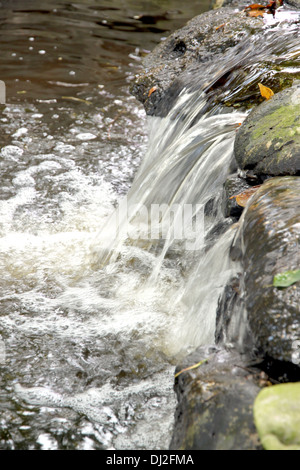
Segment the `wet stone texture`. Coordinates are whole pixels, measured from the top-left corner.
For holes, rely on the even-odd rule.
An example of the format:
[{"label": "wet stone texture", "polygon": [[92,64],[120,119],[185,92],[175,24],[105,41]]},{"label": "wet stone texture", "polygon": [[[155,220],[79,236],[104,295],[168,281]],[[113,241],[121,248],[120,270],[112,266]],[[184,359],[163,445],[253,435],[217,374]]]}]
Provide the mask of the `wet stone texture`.
[{"label": "wet stone texture", "polygon": [[297,83],[288,89],[278,93],[269,100],[262,103],[255,108],[246,119],[237,133],[234,150],[236,159],[239,166],[245,170],[253,170],[254,174],[276,175],[291,175],[300,174],[300,83],[298,80]]},{"label": "wet stone texture", "polygon": [[244,289],[245,303],[250,327],[255,339],[255,344],[259,351],[276,359],[285,361],[293,362],[294,346],[300,338],[300,286],[299,282],[285,288],[278,288],[272,286],[274,275],[288,271],[299,269],[300,263],[300,216],[299,212],[300,202],[300,177],[278,177],[269,179],[262,186],[254,195],[244,213],[241,229],[241,245],[243,249],[242,263],[244,272]]},{"label": "wet stone texture", "polygon": [[[176,31],[158,45],[146,58],[144,62],[145,71],[139,76],[131,89],[132,94],[143,103],[147,114],[165,116],[172,107],[175,99],[186,84],[192,82],[194,73],[197,72],[197,89],[201,89],[201,66],[206,69],[211,62],[216,61],[219,69],[224,60],[223,54],[258,31],[263,31],[263,22],[257,21],[247,17],[244,11],[239,11],[231,6],[217,10],[209,11],[198,16],[189,21],[186,26]],[[154,86],[156,91],[149,93]],[[187,72],[189,76],[182,77]]]},{"label": "wet stone texture", "polygon": [[300,0],[287,0],[287,3],[292,6],[298,9],[300,9]]},{"label": "wet stone texture", "polygon": [[202,360],[207,360],[196,368],[181,373],[178,377],[175,387],[178,400],[176,415],[176,422],[170,449],[183,450],[257,450],[261,448],[254,424],[252,407],[255,399],[260,389],[253,374],[249,373],[246,367],[247,363],[237,352],[211,347],[201,347],[185,359],[184,363],[177,367],[177,372]]},{"label": "wet stone texture", "polygon": [[228,176],[228,177],[224,185],[223,210],[225,217],[230,217],[239,218],[242,213],[243,208],[237,204],[235,196],[250,188],[249,180],[241,176],[237,173],[236,173]]}]

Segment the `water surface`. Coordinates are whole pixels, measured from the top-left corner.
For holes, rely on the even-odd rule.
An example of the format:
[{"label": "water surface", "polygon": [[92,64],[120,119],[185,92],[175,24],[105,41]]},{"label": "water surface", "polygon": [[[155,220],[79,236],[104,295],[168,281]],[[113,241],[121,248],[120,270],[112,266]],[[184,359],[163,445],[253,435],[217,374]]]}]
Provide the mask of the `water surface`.
[{"label": "water surface", "polygon": [[[0,18],[0,79],[6,83],[7,105],[1,106],[0,167],[1,174],[0,197],[1,340],[0,449],[91,449],[114,448],[168,448],[174,411],[172,348],[167,332],[174,313],[171,300],[178,281],[176,270],[167,271],[159,289],[142,289],[141,280],[155,258],[142,254],[143,261],[136,271],[121,260],[103,270],[95,265],[94,250],[104,223],[121,196],[127,193],[147,146],[148,130],[144,110],[128,92],[129,84],[141,66],[141,60],[161,39],[207,7],[207,2],[198,1],[184,5],[176,0],[166,2],[144,1],[112,1],[45,2],[1,1]],[[165,292],[168,300],[162,301]]]}]

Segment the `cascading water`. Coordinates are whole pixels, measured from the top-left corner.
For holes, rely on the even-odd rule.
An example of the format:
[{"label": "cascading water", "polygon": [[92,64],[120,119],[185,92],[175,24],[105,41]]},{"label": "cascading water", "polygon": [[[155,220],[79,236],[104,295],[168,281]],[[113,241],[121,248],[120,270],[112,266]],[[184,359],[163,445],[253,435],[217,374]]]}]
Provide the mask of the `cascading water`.
[{"label": "cascading water", "polygon": [[[226,65],[202,68],[198,88],[183,89],[171,112],[164,118],[149,118],[149,141],[148,150],[125,199],[120,200],[107,176],[115,173],[121,179],[134,161],[125,144],[119,156],[111,149],[110,171],[99,182],[98,161],[86,164],[83,156],[93,148],[95,136],[101,127],[109,143],[112,120],[103,125],[98,113],[77,112],[73,122],[67,124],[63,138],[51,136],[51,122],[70,110],[63,107],[52,109],[51,119],[42,126],[34,124],[44,118],[45,102],[33,109],[27,119],[22,106],[8,105],[2,118],[3,126],[16,126],[13,141],[1,149],[5,198],[1,202],[1,340],[5,347],[5,362],[3,369],[1,439],[14,449],[14,440],[29,448],[67,448],[165,449],[169,446],[176,403],[173,391],[174,367],[179,358],[200,345],[214,341],[216,311],[219,297],[228,281],[239,267],[227,256],[236,230],[231,221],[224,218],[221,205],[223,185],[233,160],[233,145],[236,131],[247,114],[217,104],[208,109],[208,89],[227,71],[238,65],[253,71],[226,95],[228,100],[260,77],[254,70],[258,60],[270,57],[270,48],[274,44],[277,60],[299,55],[298,39],[287,28],[285,45],[271,38],[267,45],[245,44],[227,54]],[[116,106],[130,107],[137,120],[142,117],[128,96],[124,103],[117,101]],[[134,141],[135,123],[130,123],[128,138]],[[42,132],[47,140],[41,152],[38,142]],[[26,162],[22,155],[28,146],[30,151]],[[15,118],[21,116],[22,127]],[[19,433],[12,439],[16,427]]]},{"label": "cascading water", "polygon": [[[230,165],[236,127],[246,115],[234,113],[211,116],[204,115],[190,128],[191,119],[201,111],[205,98],[197,99],[191,109],[191,95],[184,109],[193,111],[185,122],[181,122],[168,117],[163,120],[153,119],[151,132],[155,137],[127,198],[128,215],[122,214],[126,233],[118,223],[120,240],[114,239],[107,254],[106,239],[113,239],[115,227],[115,211],[96,238],[76,233],[64,232],[23,236],[10,234],[2,239],[2,255],[10,276],[26,279],[31,289],[12,295],[16,302],[26,308],[34,305],[35,315],[20,315],[4,318],[3,325],[7,331],[12,331],[15,323],[25,337],[30,332],[49,337],[49,344],[60,342],[64,344],[80,340],[80,349],[70,361],[85,361],[80,357],[86,349],[86,361],[97,365],[99,377],[93,378],[87,389],[71,393],[71,383],[59,384],[63,391],[58,392],[51,379],[41,386],[27,387],[20,383],[15,386],[16,395],[31,405],[40,407],[69,408],[85,415],[97,425],[98,438],[104,447],[127,448],[167,448],[170,437],[175,403],[172,389],[175,360],[198,345],[213,342],[216,308],[219,294],[232,272],[227,254],[234,231],[228,230],[220,237],[209,236],[210,232],[224,223],[219,200],[222,195],[222,186]],[[138,216],[141,206],[161,205],[166,202],[162,222],[172,207],[197,206],[204,213],[192,234],[194,238],[178,239],[167,236],[166,240],[150,239],[148,229]],[[62,372],[55,352],[49,351],[47,362],[58,380]],[[214,200],[215,211],[205,216],[205,205]],[[53,295],[42,291],[40,281],[52,287]],[[39,259],[43,251],[43,267],[39,267]],[[195,243],[195,236],[200,238],[201,243]],[[172,224],[167,229],[167,234],[171,232]],[[136,235],[130,240],[130,233]]]}]

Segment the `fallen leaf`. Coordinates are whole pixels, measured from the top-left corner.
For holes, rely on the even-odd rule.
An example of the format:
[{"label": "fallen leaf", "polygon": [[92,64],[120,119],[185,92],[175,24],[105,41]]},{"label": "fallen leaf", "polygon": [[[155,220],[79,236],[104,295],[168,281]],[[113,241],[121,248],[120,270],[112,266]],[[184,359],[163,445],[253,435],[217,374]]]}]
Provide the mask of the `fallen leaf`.
[{"label": "fallen leaf", "polygon": [[248,6],[243,10],[249,10],[247,9],[254,10],[261,10],[259,9],[263,10],[266,9],[266,6],[259,4],[252,4]]},{"label": "fallen leaf", "polygon": [[[244,8],[244,11],[246,11],[247,15],[253,17],[263,16],[266,13],[275,15],[275,11],[277,7],[277,5],[276,0],[270,0],[268,4],[267,5],[255,4],[250,5]],[[279,2],[279,5],[283,4]]]},{"label": "fallen leaf", "polygon": [[268,100],[273,96],[274,96],[274,92],[269,88],[265,86],[260,83],[258,85],[260,90],[261,96]]},{"label": "fallen leaf", "polygon": [[250,198],[257,190],[261,185],[256,185],[258,186],[254,186],[238,194],[230,197],[230,199],[231,199],[235,198],[238,205],[242,207],[245,207],[247,203]]},{"label": "fallen leaf", "polygon": [[292,271],[288,271],[275,275],[273,279],[273,286],[276,287],[288,287],[295,283],[300,281],[300,269]]},{"label": "fallen leaf", "polygon": [[196,364],[193,365],[184,369],[183,369],[177,373],[175,374],[175,378],[176,378],[182,373],[186,371],[191,370],[197,368],[209,360],[207,359],[205,359],[201,361]]},{"label": "fallen leaf", "polygon": [[156,91],[157,90],[157,86],[153,86],[149,91],[148,95],[148,99],[152,94],[152,93]]},{"label": "fallen leaf", "polygon": [[252,10],[248,12],[247,11],[247,15],[251,17],[258,17],[261,16],[262,18],[265,12],[264,10]]}]

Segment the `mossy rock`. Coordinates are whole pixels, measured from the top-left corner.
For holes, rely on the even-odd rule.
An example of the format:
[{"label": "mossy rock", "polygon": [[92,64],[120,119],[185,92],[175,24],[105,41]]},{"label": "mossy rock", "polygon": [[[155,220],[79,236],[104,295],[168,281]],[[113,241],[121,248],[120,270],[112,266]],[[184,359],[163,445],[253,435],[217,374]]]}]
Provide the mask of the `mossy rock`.
[{"label": "mossy rock", "polygon": [[267,450],[300,450],[300,382],[277,385],[262,389],[254,401],[254,418],[256,427],[263,447]]},{"label": "mossy rock", "polygon": [[251,169],[255,174],[276,176],[283,175],[296,175],[300,174],[300,83],[298,80],[295,85],[275,95],[269,100],[262,103],[254,109],[243,123],[237,134],[234,150],[236,159],[239,166],[243,169]]}]

